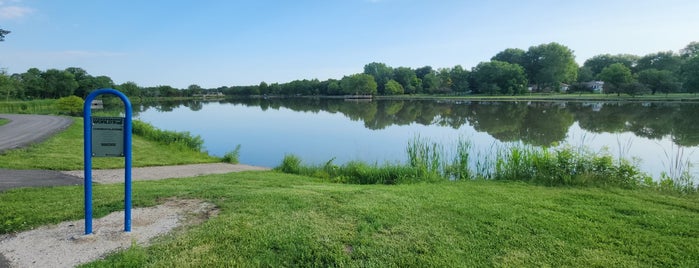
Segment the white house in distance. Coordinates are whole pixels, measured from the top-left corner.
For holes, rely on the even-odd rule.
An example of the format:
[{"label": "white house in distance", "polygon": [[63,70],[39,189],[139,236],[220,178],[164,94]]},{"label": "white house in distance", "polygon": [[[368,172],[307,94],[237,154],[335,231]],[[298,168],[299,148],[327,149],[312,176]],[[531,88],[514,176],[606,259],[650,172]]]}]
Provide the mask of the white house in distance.
[{"label": "white house in distance", "polygon": [[604,82],[602,81],[589,81],[591,82],[586,82],[582,83],[583,86],[592,90],[593,93],[604,93],[603,89],[604,85]]}]

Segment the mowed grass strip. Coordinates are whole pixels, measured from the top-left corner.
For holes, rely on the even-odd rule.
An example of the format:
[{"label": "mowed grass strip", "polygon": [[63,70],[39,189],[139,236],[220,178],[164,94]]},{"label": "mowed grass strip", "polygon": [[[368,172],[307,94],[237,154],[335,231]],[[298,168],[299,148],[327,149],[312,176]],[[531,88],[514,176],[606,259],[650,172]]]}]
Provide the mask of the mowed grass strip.
[{"label": "mowed grass strip", "polygon": [[[74,118],[74,123],[67,129],[44,142],[20,149],[12,150],[0,154],[0,168],[19,169],[79,170],[84,167],[83,146],[83,123],[82,118]],[[161,144],[147,140],[134,134],[132,143],[133,167],[187,164],[220,162],[221,160],[206,153],[194,151],[179,144]],[[93,168],[99,169],[114,168],[124,168],[124,158],[93,158]]]},{"label": "mowed grass strip", "polygon": [[[134,202],[136,206],[152,206],[168,198],[197,198],[215,203],[221,210],[219,215],[198,226],[194,226],[159,239],[150,247],[134,247],[87,266],[94,267],[139,266],[174,267],[230,266],[235,267],[263,266],[274,267],[284,266],[403,267],[464,267],[487,266],[524,267],[596,266],[613,267],[690,267],[699,263],[699,199],[696,195],[676,196],[641,190],[555,187],[536,186],[520,182],[471,181],[393,185],[356,185],[336,184],[300,176],[271,172],[244,172],[184,179],[138,182],[134,186]],[[38,189],[21,189],[0,193],[0,222],[3,233],[27,229],[40,225],[82,218],[82,187],[57,187]],[[95,217],[121,209],[123,185],[95,185]]]}]

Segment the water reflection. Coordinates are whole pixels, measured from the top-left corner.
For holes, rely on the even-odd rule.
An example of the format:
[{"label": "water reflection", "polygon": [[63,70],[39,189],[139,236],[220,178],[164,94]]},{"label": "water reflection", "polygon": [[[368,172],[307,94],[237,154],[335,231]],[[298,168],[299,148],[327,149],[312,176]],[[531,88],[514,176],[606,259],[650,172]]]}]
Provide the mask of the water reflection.
[{"label": "water reflection", "polygon": [[[401,100],[386,100],[366,102],[348,101],[333,99],[294,98],[290,99],[272,98],[270,99],[239,99],[220,101],[221,104],[229,104],[259,107],[263,110],[286,108],[294,111],[317,113],[321,111],[341,114],[354,121],[361,121],[367,129],[380,130],[395,125],[400,126],[414,124],[443,126],[457,129],[465,125],[470,125],[477,131],[487,133],[501,142],[521,141],[527,144],[539,146],[550,146],[564,141],[571,126],[577,121],[581,129],[594,133],[617,133],[630,132],[637,136],[652,139],[661,139],[669,136],[677,146],[695,146],[699,144],[699,103],[668,103],[650,102],[644,103],[598,102],[485,102],[455,101]],[[162,112],[168,112],[181,106],[187,107],[192,111],[200,111],[206,102],[198,100],[143,103],[134,105],[135,114],[152,109]]]}]

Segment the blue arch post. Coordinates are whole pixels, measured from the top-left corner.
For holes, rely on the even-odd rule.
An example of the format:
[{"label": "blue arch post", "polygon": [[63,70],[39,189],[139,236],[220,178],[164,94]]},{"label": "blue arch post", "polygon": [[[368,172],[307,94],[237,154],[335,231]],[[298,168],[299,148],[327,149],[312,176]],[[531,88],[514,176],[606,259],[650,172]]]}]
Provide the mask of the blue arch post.
[{"label": "blue arch post", "polygon": [[98,96],[104,94],[109,94],[114,95],[120,98],[124,104],[125,113],[124,128],[124,138],[125,184],[125,195],[124,199],[125,213],[125,217],[124,232],[131,232],[131,212],[132,202],[131,198],[132,194],[131,183],[132,149],[132,106],[128,98],[122,93],[114,89],[108,88],[104,88],[91,92],[85,100],[83,109],[84,127],[84,200],[85,222],[85,235],[92,234],[92,137],[92,129],[91,102]]}]

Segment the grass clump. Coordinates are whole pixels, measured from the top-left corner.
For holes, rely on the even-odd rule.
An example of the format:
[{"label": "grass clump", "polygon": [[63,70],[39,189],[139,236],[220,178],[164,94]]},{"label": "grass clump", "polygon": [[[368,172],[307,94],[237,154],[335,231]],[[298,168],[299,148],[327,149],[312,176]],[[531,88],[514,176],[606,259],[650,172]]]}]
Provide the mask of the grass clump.
[{"label": "grass clump", "polygon": [[136,120],[133,120],[133,133],[152,141],[158,142],[162,144],[178,144],[195,151],[202,151],[204,140],[198,135],[193,136],[188,132],[180,132],[164,130],[159,129],[148,123]]},{"label": "grass clump", "polygon": [[0,126],[4,125],[10,122],[10,120],[4,118],[0,118]]},{"label": "grass clump", "polygon": [[239,158],[241,145],[239,143],[234,150],[229,152],[228,152],[223,156],[222,161],[226,163],[237,164],[239,163]]}]

